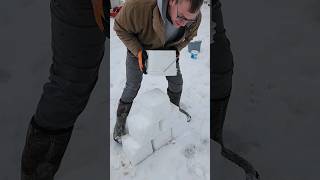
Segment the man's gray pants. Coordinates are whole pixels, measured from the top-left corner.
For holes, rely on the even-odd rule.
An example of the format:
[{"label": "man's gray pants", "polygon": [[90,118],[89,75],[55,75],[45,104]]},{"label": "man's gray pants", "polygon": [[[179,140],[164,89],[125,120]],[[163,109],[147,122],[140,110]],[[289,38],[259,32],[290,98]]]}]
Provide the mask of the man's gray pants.
[{"label": "man's gray pants", "polygon": [[[140,88],[143,77],[143,72],[140,71],[138,63],[138,59],[129,51],[127,51],[126,64],[126,82],[125,87],[122,94],[121,99],[122,102],[131,103],[137,95],[138,92]],[[182,92],[183,82],[183,80],[182,75],[180,69],[179,62],[178,60],[176,64],[177,70],[177,76],[166,76],[166,78],[168,82],[168,88],[171,92],[175,93],[179,93]]]}]

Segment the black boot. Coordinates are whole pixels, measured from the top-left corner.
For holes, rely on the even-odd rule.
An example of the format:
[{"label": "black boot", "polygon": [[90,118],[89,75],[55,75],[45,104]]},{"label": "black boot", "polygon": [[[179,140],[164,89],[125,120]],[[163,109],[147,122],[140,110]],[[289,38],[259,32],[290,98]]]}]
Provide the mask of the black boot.
[{"label": "black boot", "polygon": [[229,96],[225,98],[218,100],[213,100],[211,111],[211,116],[213,119],[213,123],[211,123],[211,129],[213,129],[213,137],[214,141],[219,142],[217,143],[223,144],[223,128],[226,115],[227,108],[229,100]]},{"label": "black boot", "polygon": [[132,104],[132,101],[131,103],[127,103],[120,100],[119,103],[117,111],[117,118],[116,123],[114,129],[113,135],[113,139],[118,143],[120,144],[122,143],[121,139],[121,135],[122,136],[126,134],[125,129],[126,120],[131,108]]},{"label": "black boot", "polygon": [[170,91],[167,87],[167,93],[169,97],[171,103],[175,104],[176,106],[180,107],[180,101],[182,92],[181,91],[179,92],[174,92]]},{"label": "black boot", "polygon": [[60,163],[64,154],[71,136],[73,127],[67,129],[59,130],[47,130],[37,125],[34,121],[34,119],[32,119],[27,132],[26,141],[22,155],[21,166],[21,180],[53,180],[56,173],[60,165]]}]

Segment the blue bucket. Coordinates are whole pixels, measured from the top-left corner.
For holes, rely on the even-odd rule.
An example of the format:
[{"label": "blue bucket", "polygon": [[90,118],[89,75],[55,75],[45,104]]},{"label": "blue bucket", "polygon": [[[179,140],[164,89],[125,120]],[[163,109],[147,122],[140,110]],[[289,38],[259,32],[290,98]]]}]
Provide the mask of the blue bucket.
[{"label": "blue bucket", "polygon": [[197,60],[198,56],[198,53],[200,53],[196,50],[192,50],[191,53],[191,59],[196,60]]}]

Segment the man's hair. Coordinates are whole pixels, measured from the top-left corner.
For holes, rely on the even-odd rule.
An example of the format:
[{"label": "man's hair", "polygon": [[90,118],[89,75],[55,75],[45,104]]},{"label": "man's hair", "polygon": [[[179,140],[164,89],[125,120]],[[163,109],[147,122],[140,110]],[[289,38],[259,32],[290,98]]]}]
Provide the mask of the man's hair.
[{"label": "man's hair", "polygon": [[189,11],[190,13],[194,13],[198,11],[201,7],[203,3],[203,0],[176,0],[176,3],[182,3],[184,1],[189,1],[191,5]]}]

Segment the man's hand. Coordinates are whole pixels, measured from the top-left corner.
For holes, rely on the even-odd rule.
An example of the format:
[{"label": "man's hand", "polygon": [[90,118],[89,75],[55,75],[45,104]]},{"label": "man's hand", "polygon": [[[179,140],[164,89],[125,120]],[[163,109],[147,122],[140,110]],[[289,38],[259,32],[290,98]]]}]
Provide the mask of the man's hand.
[{"label": "man's hand", "polygon": [[141,71],[145,74],[147,74],[146,67],[147,69],[146,64],[147,66],[148,55],[146,51],[141,49],[139,49],[138,54],[138,59],[139,67],[140,71]]},{"label": "man's hand", "polygon": [[103,33],[105,28],[103,24],[103,22],[106,17],[104,16],[103,1],[104,0],[91,0],[92,5],[93,9],[96,22],[99,28]]},{"label": "man's hand", "polygon": [[179,50],[176,49],[176,58],[179,59],[180,54]]}]

